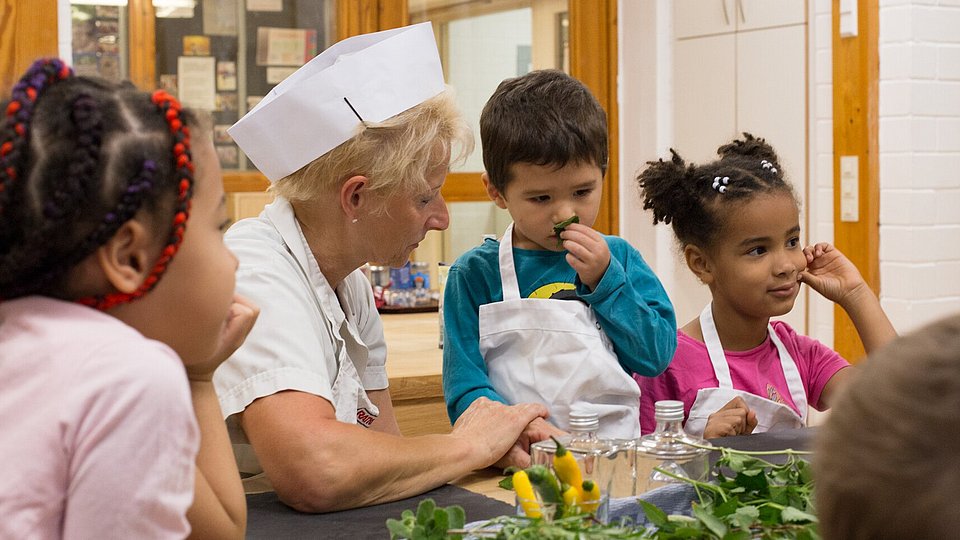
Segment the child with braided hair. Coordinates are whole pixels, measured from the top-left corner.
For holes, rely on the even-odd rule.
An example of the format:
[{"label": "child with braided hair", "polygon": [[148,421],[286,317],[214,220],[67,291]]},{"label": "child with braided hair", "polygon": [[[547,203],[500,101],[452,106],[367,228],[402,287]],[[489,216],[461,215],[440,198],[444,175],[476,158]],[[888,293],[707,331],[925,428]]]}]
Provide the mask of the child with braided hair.
[{"label": "child with braided hair", "polygon": [[245,499],[212,381],[213,372],[241,343],[258,315],[257,308],[233,292],[237,261],[221,239],[227,223],[218,163],[207,125],[162,90],[151,94],[98,79],[78,77],[59,59],[38,60],[13,88],[11,101],[3,104],[0,132],[0,298],[0,459],[8,468],[0,478],[0,538],[181,538],[187,536],[243,537],[246,517]]},{"label": "child with braided hair", "polygon": [[666,371],[655,378],[636,377],[641,386],[641,427],[646,434],[655,428],[654,403],[665,398],[684,401],[687,431],[709,438],[805,426],[808,404],[819,411],[829,407],[852,373],[846,360],[826,345],[797,333],[785,322],[769,320],[791,311],[802,283],[841,306],[851,318],[868,353],[891,341],[897,335],[875,296],[855,266],[834,246],[824,243],[801,247],[798,202],[773,148],[763,140],[745,133],[744,137],[718,148],[720,159],[704,165],[687,164],[673,149],[671,160],[652,162],[637,178],[645,209],[653,210],[654,223],[671,224],[688,267],[711,291],[712,301],[699,316],[678,330],[678,351]]}]

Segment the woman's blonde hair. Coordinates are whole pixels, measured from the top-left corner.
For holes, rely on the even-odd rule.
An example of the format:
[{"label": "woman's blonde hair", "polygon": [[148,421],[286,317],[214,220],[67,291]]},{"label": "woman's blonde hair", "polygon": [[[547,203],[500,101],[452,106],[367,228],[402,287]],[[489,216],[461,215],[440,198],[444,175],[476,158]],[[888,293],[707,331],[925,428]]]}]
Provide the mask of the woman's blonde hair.
[{"label": "woman's blonde hair", "polygon": [[402,192],[413,192],[426,189],[426,172],[450,155],[452,164],[465,158],[473,150],[473,135],[463,118],[455,101],[452,89],[447,87],[443,92],[410,109],[379,123],[363,122],[355,136],[291,174],[275,183],[271,188],[272,192],[292,201],[309,201],[355,175],[366,176],[370,181],[370,188],[383,202]]}]

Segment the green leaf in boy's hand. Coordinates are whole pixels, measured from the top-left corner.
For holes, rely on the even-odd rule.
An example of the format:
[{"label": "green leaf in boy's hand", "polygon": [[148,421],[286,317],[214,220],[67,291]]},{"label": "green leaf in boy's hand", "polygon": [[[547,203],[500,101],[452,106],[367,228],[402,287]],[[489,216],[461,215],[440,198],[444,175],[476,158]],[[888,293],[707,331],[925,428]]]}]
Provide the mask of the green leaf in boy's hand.
[{"label": "green leaf in boy's hand", "polygon": [[558,248],[562,246],[562,241],[559,237],[560,233],[564,231],[566,227],[573,223],[579,223],[579,217],[576,215],[574,215],[569,218],[565,220],[554,225],[553,228],[554,233],[557,237]]}]

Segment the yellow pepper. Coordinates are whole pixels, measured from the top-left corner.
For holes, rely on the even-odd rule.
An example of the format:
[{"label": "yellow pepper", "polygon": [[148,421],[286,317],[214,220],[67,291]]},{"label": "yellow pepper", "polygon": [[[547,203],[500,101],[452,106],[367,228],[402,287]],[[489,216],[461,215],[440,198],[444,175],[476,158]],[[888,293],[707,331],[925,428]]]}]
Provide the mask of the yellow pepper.
[{"label": "yellow pepper", "polygon": [[554,441],[556,445],[556,450],[553,459],[553,466],[560,481],[576,488],[580,491],[583,480],[579,464],[571,452],[566,448],[555,438],[551,437]]},{"label": "yellow pepper", "polygon": [[587,512],[594,512],[599,505],[601,493],[600,495],[599,486],[591,480],[587,480],[582,483],[583,500],[582,509]]},{"label": "yellow pepper", "polygon": [[581,505],[581,489],[571,485],[564,490],[562,496],[565,509],[571,513],[578,513],[578,510]]},{"label": "yellow pepper", "polygon": [[513,486],[522,507],[526,516],[532,518],[537,518],[541,517],[541,511],[536,499],[532,485],[525,470],[518,470],[513,475]]}]

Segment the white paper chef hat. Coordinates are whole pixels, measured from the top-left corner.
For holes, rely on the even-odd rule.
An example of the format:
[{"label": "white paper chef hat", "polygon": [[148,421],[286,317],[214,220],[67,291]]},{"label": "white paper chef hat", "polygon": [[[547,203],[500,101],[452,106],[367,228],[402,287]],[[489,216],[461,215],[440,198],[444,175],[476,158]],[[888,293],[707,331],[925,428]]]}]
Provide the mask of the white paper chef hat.
[{"label": "white paper chef hat", "polygon": [[276,86],[250,111],[227,131],[267,179],[274,182],[294,172],[352,137],[361,121],[380,122],[409,109],[442,92],[444,88],[443,74],[431,23],[426,22],[401,28],[352,37],[331,46]]}]

